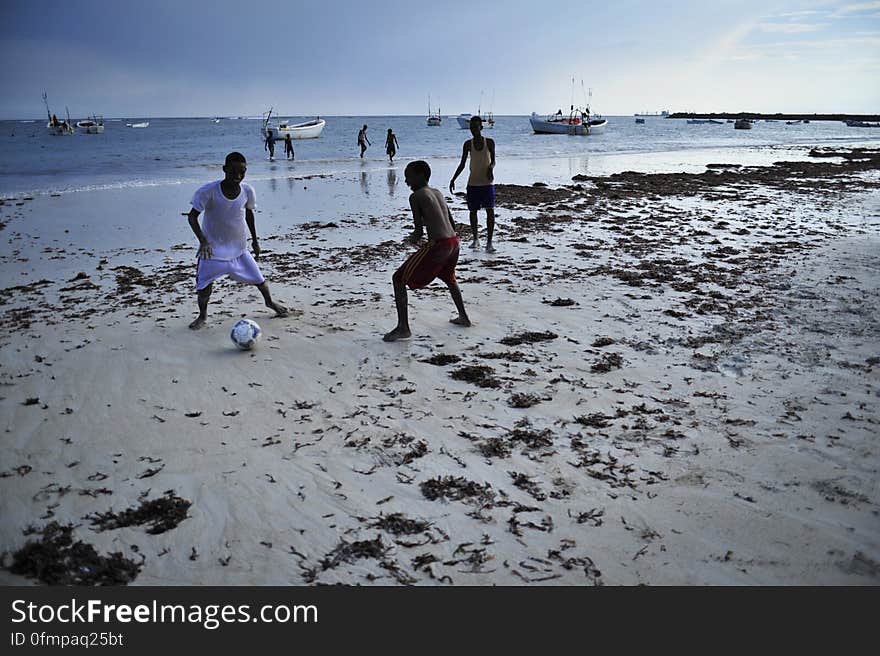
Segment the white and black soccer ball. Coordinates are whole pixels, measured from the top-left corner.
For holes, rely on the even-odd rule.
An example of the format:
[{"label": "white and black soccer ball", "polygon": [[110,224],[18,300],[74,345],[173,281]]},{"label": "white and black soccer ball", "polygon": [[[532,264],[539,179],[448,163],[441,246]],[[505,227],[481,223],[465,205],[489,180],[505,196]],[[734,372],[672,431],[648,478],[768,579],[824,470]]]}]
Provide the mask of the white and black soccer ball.
[{"label": "white and black soccer ball", "polygon": [[234,324],[231,333],[231,340],[239,349],[246,350],[252,349],[260,338],[262,331],[260,327],[255,321],[248,319],[241,319]]}]

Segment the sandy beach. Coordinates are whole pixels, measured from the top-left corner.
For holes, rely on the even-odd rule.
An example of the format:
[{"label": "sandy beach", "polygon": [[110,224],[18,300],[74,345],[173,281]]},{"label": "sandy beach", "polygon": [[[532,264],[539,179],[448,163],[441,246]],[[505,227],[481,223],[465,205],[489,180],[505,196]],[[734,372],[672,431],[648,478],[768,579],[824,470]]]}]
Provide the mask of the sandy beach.
[{"label": "sandy beach", "polygon": [[[294,310],[291,318],[273,318],[255,289],[227,281],[215,286],[207,328],[192,332],[196,243],[181,216],[194,189],[169,187],[4,199],[0,207],[2,332],[0,336],[0,491],[2,583],[75,582],[144,585],[877,585],[880,575],[880,152],[869,148],[806,148],[784,161],[758,163],[712,152],[667,172],[640,172],[607,165],[608,175],[573,176],[564,162],[520,162],[498,188],[497,253],[463,250],[457,273],[473,327],[450,325],[454,307],[441,283],[409,295],[413,339],[386,345],[380,336],[395,325],[391,274],[412,248],[402,241],[411,225],[402,168],[256,182],[262,267],[275,297]],[[240,353],[229,340],[230,325],[241,316],[257,320],[265,334],[256,350]],[[462,237],[470,235],[461,193],[449,200]],[[444,190],[450,164],[442,165],[431,183]]]}]

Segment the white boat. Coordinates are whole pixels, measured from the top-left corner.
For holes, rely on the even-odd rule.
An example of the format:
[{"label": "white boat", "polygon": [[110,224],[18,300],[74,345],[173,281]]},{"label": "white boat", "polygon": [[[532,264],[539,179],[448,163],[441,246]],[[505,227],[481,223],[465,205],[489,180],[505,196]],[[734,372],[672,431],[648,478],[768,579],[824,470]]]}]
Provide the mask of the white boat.
[{"label": "white boat", "polygon": [[601,133],[607,125],[607,120],[599,116],[591,117],[588,110],[572,108],[569,115],[562,115],[561,110],[554,114],[543,117],[533,112],[530,118],[532,128],[536,134],[566,134],[580,136]]},{"label": "white boat", "polygon": [[104,121],[102,116],[94,115],[86,119],[77,122],[76,125],[80,130],[82,132],[86,134],[103,134],[104,130]]},{"label": "white boat", "polygon": [[69,116],[69,110],[67,113],[67,120],[59,120],[50,110],[48,104],[47,95],[44,91],[42,95],[47,111],[48,120],[47,123],[47,129],[52,136],[66,136],[73,135],[75,131]]},{"label": "white boat", "polygon": [[[470,121],[473,115],[468,113],[459,114],[456,119],[461,129],[469,129],[470,125]],[[494,117],[492,113],[486,114],[478,114],[482,120],[484,129],[493,128],[495,123]]]},{"label": "white boat", "polygon": [[149,127],[150,123],[148,122],[142,122],[140,123],[128,123],[127,122],[126,127],[135,128],[145,128]]},{"label": "white boat", "polygon": [[292,139],[308,139],[320,137],[325,126],[326,122],[318,117],[312,120],[300,123],[292,123],[288,120],[282,120],[275,124],[271,119],[272,108],[263,116],[263,121],[261,131],[264,138],[268,137],[267,136],[270,129],[277,139],[283,140],[288,133]]},{"label": "white boat", "polygon": [[426,121],[427,126],[440,126],[442,123],[442,117],[440,113],[439,105],[436,114],[431,112],[430,99],[429,95],[428,108],[428,115]]},{"label": "white boat", "polygon": [[716,120],[712,119],[688,119],[686,124],[694,124],[698,125],[705,124],[723,124],[723,121]]},{"label": "white boat", "polygon": [[51,116],[47,124],[47,128],[50,134],[54,136],[67,136],[75,134],[75,131],[73,127],[69,122],[62,120],[55,120],[54,122]]}]

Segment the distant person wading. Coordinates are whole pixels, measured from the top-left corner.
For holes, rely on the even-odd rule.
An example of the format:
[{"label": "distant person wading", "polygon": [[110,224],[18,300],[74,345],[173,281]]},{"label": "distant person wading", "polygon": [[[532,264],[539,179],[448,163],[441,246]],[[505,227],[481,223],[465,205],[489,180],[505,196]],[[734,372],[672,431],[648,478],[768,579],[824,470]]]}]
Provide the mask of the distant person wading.
[{"label": "distant person wading", "polygon": [[368,127],[365,123],[359,132],[357,138],[360,149],[360,157],[363,158],[368,145],[372,145],[366,135],[366,132]]}]

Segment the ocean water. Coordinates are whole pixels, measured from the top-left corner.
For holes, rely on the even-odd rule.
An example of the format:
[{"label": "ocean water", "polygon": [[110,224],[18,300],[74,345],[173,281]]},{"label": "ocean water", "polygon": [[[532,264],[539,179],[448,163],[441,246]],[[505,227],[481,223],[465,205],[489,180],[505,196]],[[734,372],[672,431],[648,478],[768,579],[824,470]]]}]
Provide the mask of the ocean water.
[{"label": "ocean water", "polygon": [[[384,145],[387,128],[393,129],[401,146],[396,160],[399,165],[413,159],[425,159],[445,171],[454,169],[469,131],[460,129],[454,116],[445,117],[440,127],[428,127],[423,116],[329,116],[321,138],[295,141],[296,163],[283,162],[283,144],[276,145],[276,163],[268,162],[260,134],[260,119],[222,119],[218,124],[208,118],[108,119],[103,135],[50,136],[44,122],[0,121],[0,195],[65,193],[81,191],[174,184],[196,185],[222,176],[219,168],[227,151],[240,150],[249,160],[249,180],[275,180],[296,176],[348,174],[387,168]],[[880,140],[880,130],[848,127],[840,122],[815,122],[790,126],[782,122],[757,122],[751,131],[734,130],[732,124],[688,125],[685,120],[647,118],[645,124],[636,124],[633,117],[610,117],[605,133],[587,136],[534,135],[526,116],[498,116],[494,128],[485,133],[496,140],[500,179],[504,162],[540,159],[576,162],[568,169],[591,172],[589,162],[606,155],[677,153],[686,161],[688,151],[766,149],[811,144],[828,144]],[[365,123],[372,144],[364,162],[358,158],[357,131]],[[146,129],[127,128],[126,123],[150,120]]]}]

